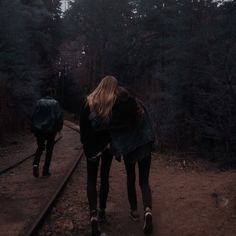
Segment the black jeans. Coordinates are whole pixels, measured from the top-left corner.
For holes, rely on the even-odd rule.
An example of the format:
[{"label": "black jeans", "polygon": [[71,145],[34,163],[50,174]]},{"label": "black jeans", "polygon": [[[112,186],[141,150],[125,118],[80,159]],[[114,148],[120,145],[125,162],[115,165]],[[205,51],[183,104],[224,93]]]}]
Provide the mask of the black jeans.
[{"label": "black jeans", "polygon": [[[151,190],[149,184],[149,176],[151,161],[151,154],[140,160],[138,161],[139,173],[139,183],[142,193],[143,205],[144,209],[147,207],[152,208],[152,201]],[[135,183],[136,176],[135,171],[135,163],[137,162],[130,162],[127,154],[124,159],[127,177],[127,181],[128,199],[132,210],[136,210],[137,208],[137,197]]]},{"label": "black jeans", "polygon": [[105,209],[109,190],[109,175],[112,159],[112,155],[109,150],[105,150],[100,158],[96,158],[98,159],[95,161],[91,161],[88,157],[87,160],[87,194],[90,210],[90,212],[95,211],[97,211],[97,187],[96,189],[98,171],[100,159],[101,159],[100,180],[101,178],[100,184],[99,205],[100,209]]},{"label": "black jeans", "polygon": [[46,155],[43,170],[43,172],[49,172],[49,169],[52,157],[52,154],[55,142],[55,138],[56,134],[44,135],[40,134],[42,135],[36,135],[38,148],[37,149],[35,155],[34,162],[33,160],[33,165],[39,165],[41,156],[45,148],[45,142],[46,144]]}]

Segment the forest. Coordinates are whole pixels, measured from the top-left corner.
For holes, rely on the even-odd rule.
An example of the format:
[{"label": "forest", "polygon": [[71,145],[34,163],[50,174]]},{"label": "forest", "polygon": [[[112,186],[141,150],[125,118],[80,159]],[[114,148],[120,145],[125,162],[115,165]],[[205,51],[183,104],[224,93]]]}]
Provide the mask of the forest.
[{"label": "forest", "polygon": [[236,0],[227,1],[193,0],[82,0],[65,1],[54,0],[0,0],[0,141],[6,135],[28,128],[33,106],[39,97],[42,89],[48,87],[54,88],[55,95],[60,102],[64,109],[77,115],[84,98],[97,84],[103,76],[110,74],[115,76],[121,84],[128,88],[146,103],[151,113],[155,126],[158,141],[157,146],[160,152],[191,153],[199,153],[199,156],[213,160],[223,160],[229,163],[236,163],[235,153],[236,149]]}]

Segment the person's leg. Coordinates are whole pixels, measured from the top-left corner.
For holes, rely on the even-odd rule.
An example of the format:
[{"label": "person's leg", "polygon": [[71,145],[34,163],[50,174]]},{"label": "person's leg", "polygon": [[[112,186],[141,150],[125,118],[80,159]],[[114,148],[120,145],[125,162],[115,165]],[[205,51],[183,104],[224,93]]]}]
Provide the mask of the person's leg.
[{"label": "person's leg", "polygon": [[39,167],[40,159],[45,147],[44,145],[45,141],[45,138],[42,136],[39,135],[35,138],[37,138],[37,148],[34,159],[33,164],[33,175],[36,177],[40,176],[39,175]]},{"label": "person's leg", "polygon": [[112,161],[113,156],[109,150],[107,150],[102,154],[101,161],[101,165],[100,176],[101,180],[100,189],[99,204],[100,210],[99,215],[102,220],[105,220],[105,212],[107,199],[109,191],[109,177],[110,169]]},{"label": "person's leg", "polygon": [[99,159],[95,160],[92,161],[87,158],[87,196],[89,204],[90,212],[90,220],[92,231],[92,235],[94,236],[99,235],[98,225],[97,212],[97,187],[96,189],[97,181],[97,176],[99,163]]},{"label": "person's leg", "polygon": [[137,210],[137,199],[135,183],[135,178],[136,180],[135,173],[135,163],[132,163],[128,161],[128,158],[125,158],[124,161],[126,170],[127,180],[127,184],[128,198],[130,205],[131,210]]},{"label": "person's leg", "polygon": [[139,171],[139,184],[142,192],[143,204],[144,210],[147,208],[152,208],[152,200],[151,191],[149,183],[149,176],[151,161],[151,155],[152,154],[148,155],[144,158],[142,160],[138,161]]},{"label": "person's leg", "polygon": [[45,142],[45,138],[41,136],[37,136],[36,139],[37,137],[37,148],[34,159],[33,164],[34,165],[39,165],[40,159],[45,147],[44,144]]},{"label": "person's leg", "polygon": [[97,178],[99,162],[99,159],[95,160],[97,161],[92,161],[88,159],[87,160],[87,195],[89,204],[90,212],[97,212],[97,187],[96,189],[97,182]]},{"label": "person's leg", "polygon": [[142,193],[143,202],[144,210],[144,224],[143,229],[145,234],[150,234],[152,231],[152,201],[151,190],[149,184],[149,176],[151,161],[151,154],[149,154],[143,159],[138,162],[139,168],[139,182]]},{"label": "person's leg", "polygon": [[46,152],[46,154],[45,161],[43,169],[43,175],[50,175],[50,171],[49,170],[52,157],[53,150],[55,143],[55,136],[54,134],[47,137]]}]

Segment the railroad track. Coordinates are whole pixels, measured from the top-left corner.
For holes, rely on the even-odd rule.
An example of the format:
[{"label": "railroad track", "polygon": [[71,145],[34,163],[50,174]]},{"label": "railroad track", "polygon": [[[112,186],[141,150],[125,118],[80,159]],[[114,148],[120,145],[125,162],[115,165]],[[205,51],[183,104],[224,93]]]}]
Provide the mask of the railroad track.
[{"label": "railroad track", "polygon": [[65,126],[79,133],[80,133],[80,130],[78,125],[73,125],[73,126],[68,124],[67,122],[64,122],[64,126]]},{"label": "railroad track", "polygon": [[[19,166],[25,162],[26,161],[35,156],[35,152],[34,154],[32,154],[22,159],[7,167],[1,170],[0,171],[0,175],[1,175],[8,172],[13,169]],[[56,143],[61,140],[62,137],[58,137],[60,138],[56,139],[55,143]]]},{"label": "railroad track", "polygon": [[[83,151],[80,151],[78,156],[76,155],[75,154],[75,159],[68,165],[67,170],[64,171],[65,174],[60,177],[57,182],[51,190],[46,199],[47,199],[46,202],[42,202],[40,209],[38,209],[39,215],[36,211],[33,215],[35,216],[29,216],[30,221],[26,224],[21,221],[23,226],[24,223],[24,228],[17,232],[16,230],[14,234],[11,235],[22,235],[27,236],[32,235],[32,236],[36,235],[38,231],[49,214],[50,213],[53,206],[56,202],[59,196],[60,196],[71,177],[82,159],[83,155]],[[4,174],[20,165],[28,160],[34,156],[34,154],[27,156],[27,157],[0,171],[0,175]],[[69,122],[66,122],[69,124],[65,124],[65,126],[74,131],[79,132],[79,127],[73,124]],[[36,183],[42,183],[39,178],[39,180],[35,179]],[[59,137],[56,141],[57,142],[63,137]],[[49,183],[48,184],[52,184],[53,182],[52,180],[51,182],[45,181]],[[13,202],[15,202],[15,194],[13,198]],[[82,148],[76,148],[73,150],[78,150]],[[4,181],[6,181],[5,177],[4,176]],[[12,210],[7,212],[12,212],[13,208],[12,209]],[[4,200],[4,194],[3,196],[2,194],[3,198]],[[40,184],[38,187],[40,188]],[[12,203],[8,203],[6,204],[10,204]],[[19,198],[22,199],[22,197]],[[32,198],[35,199],[35,197]]]},{"label": "railroad track", "polygon": [[23,235],[26,236],[35,236],[37,232],[40,228],[47,217],[50,213],[53,206],[56,202],[59,196],[60,196],[68,182],[70,178],[73,174],[76,168],[80,162],[83,156],[83,151],[73,164],[63,179],[63,180],[60,184],[56,189],[54,193],[49,200],[50,201],[47,201],[40,214],[35,218],[34,222],[29,228],[25,230]]},{"label": "railroad track", "polygon": [[[25,230],[23,235],[26,236],[35,236],[38,231],[49,214],[50,214],[51,210],[59,197],[62,193],[70,178],[73,174],[76,169],[76,168],[82,159],[83,155],[83,152],[81,152],[80,156],[77,158],[69,170],[64,177],[62,181],[59,185],[55,190],[53,195],[51,197],[45,204],[45,205],[39,215],[34,219],[34,223],[28,228]],[[71,126],[67,124],[63,124],[67,127],[77,132],[79,132],[79,129],[77,128],[71,127]]]},{"label": "railroad track", "polygon": [[[1,170],[0,171],[0,175],[1,175],[8,172],[13,169],[24,163],[26,161],[32,158],[33,156],[34,158],[35,153],[32,154],[22,159],[7,167]],[[67,123],[69,122],[65,121],[64,123],[64,127],[65,126],[79,133],[80,133],[80,131],[78,127],[79,126],[72,125]],[[60,137],[56,139],[55,143],[56,143],[62,139],[62,137]]]}]

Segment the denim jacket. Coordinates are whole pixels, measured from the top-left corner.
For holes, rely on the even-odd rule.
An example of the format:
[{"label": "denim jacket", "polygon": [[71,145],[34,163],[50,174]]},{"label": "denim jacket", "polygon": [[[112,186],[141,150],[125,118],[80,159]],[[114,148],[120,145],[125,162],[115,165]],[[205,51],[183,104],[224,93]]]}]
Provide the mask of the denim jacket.
[{"label": "denim jacket", "polygon": [[118,156],[121,155],[125,155],[133,151],[137,148],[144,145],[155,141],[155,134],[152,121],[145,106],[144,105],[140,100],[136,99],[137,104],[143,109],[143,113],[134,127],[132,124],[132,126],[121,129],[117,129],[115,128],[111,129],[111,144],[114,154]]},{"label": "denim jacket", "polygon": [[[105,130],[109,131],[111,139],[111,147],[112,151],[115,156],[127,155],[139,147],[151,143],[155,141],[155,132],[153,127],[153,123],[146,108],[140,99],[130,98],[122,100],[119,107],[119,111],[113,111],[113,115],[118,117],[111,117],[110,121],[105,121],[98,116],[95,112],[91,112],[89,116],[90,121],[93,128],[98,131]],[[138,112],[138,106],[143,111],[141,115]],[[127,106],[128,102],[130,104]],[[115,120],[115,122],[112,121]]]}]

